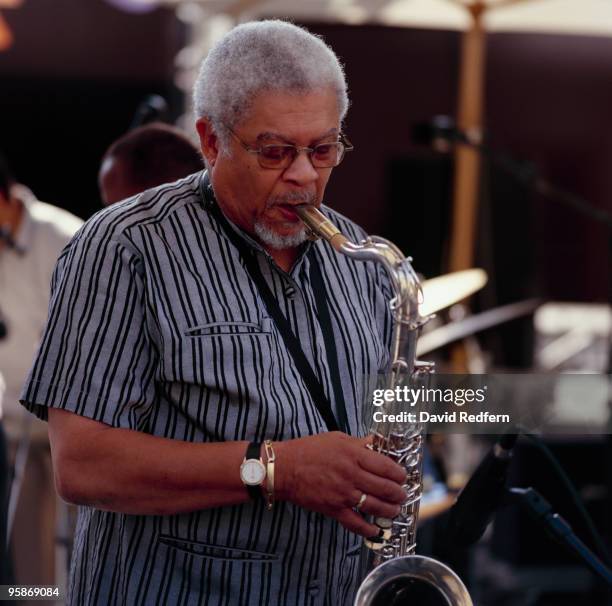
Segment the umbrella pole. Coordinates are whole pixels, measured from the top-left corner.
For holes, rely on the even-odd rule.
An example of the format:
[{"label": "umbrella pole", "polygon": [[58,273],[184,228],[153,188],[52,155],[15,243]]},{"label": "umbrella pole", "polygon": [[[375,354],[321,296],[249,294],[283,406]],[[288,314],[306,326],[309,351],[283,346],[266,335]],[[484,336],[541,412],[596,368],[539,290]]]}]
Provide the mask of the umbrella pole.
[{"label": "umbrella pole", "polygon": [[[478,151],[462,145],[457,145],[455,149],[454,192],[452,227],[450,242],[449,270],[453,272],[474,267],[474,250],[480,178],[480,160]],[[472,26],[463,35],[462,42],[458,100],[457,121],[460,129],[477,136],[481,135],[483,108],[485,53],[486,35],[482,22],[482,18],[487,7],[483,1],[477,1],[469,5],[462,5],[469,10],[472,20]]]}]

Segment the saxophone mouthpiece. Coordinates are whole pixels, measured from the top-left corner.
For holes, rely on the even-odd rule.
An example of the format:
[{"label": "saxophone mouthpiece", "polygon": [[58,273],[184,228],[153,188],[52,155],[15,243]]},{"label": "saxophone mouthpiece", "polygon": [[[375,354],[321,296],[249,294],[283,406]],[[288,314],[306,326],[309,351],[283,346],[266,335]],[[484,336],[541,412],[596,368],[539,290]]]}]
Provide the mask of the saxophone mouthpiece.
[{"label": "saxophone mouthpiece", "polygon": [[301,204],[294,207],[295,211],[311,233],[318,238],[322,238],[328,241],[336,251],[342,252],[342,247],[346,244],[347,239],[332,222],[327,219],[316,207],[310,204]]}]

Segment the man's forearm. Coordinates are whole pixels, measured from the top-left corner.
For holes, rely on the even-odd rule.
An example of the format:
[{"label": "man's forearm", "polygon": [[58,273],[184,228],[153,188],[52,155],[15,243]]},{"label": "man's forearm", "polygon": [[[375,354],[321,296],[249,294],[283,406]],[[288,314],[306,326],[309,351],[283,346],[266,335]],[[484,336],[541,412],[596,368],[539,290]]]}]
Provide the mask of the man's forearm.
[{"label": "man's forearm", "polygon": [[[153,436],[136,431],[109,427],[64,411],[50,410],[50,432],[57,487],[61,496],[68,501],[101,509],[133,514],[165,515],[248,502],[248,494],[240,478],[239,471],[246,450],[247,442],[191,443]],[[66,439],[73,430],[80,432],[80,440]]]},{"label": "man's forearm", "polygon": [[[246,453],[247,442],[191,443],[158,437],[131,430],[115,428],[63,410],[49,409],[49,431],[58,492],[68,501],[110,511],[146,515],[169,515],[248,502],[248,493],[240,477],[240,466]],[[352,437],[339,432],[327,432],[274,443],[275,458],[274,489],[275,499],[284,500],[335,519],[348,529],[364,536],[371,536],[379,530],[360,514],[364,513],[381,517],[395,517],[406,497],[402,484],[406,481],[406,470],[386,456],[366,448],[369,439]],[[359,502],[360,512],[353,510]]]}]

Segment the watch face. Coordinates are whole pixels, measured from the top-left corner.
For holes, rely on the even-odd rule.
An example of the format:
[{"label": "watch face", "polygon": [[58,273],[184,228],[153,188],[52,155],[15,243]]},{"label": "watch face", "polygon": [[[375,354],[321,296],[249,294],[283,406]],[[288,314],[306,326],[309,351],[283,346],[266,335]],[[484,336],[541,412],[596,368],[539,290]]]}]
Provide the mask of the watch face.
[{"label": "watch face", "polygon": [[262,483],[265,477],[266,470],[262,462],[255,459],[251,459],[244,462],[241,467],[241,477],[243,482],[248,485],[258,485]]}]

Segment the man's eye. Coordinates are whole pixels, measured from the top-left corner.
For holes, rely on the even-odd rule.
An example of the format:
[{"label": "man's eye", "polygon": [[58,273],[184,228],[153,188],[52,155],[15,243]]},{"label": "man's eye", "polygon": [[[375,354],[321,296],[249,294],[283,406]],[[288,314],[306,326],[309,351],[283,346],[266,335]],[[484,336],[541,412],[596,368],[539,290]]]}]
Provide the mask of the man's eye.
[{"label": "man's eye", "polygon": [[314,154],[317,159],[322,160],[332,158],[337,154],[338,148],[337,144],[333,143],[328,144],[323,144],[317,145],[314,149]]},{"label": "man's eye", "polygon": [[290,146],[277,145],[279,146],[271,145],[266,145],[261,148],[261,154],[265,159],[273,161],[281,161],[292,151]]}]

